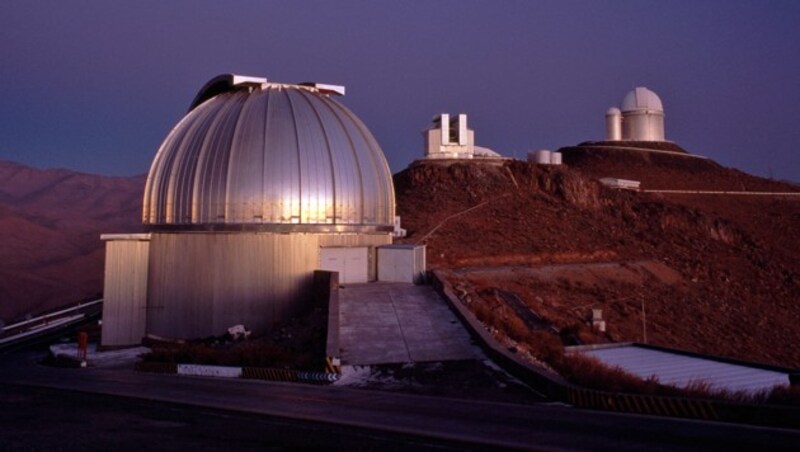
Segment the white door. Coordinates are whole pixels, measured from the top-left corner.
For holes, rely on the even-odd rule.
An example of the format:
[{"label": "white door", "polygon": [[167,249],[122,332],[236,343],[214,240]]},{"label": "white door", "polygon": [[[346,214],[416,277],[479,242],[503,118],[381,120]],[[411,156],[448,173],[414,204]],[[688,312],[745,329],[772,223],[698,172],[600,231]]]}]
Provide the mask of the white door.
[{"label": "white door", "polygon": [[378,271],[378,280],[386,282],[415,282],[414,249],[406,248],[379,247],[377,251]]},{"label": "white door", "polygon": [[328,271],[335,271],[339,273],[339,281],[341,284],[354,283],[364,283],[368,282],[368,247],[325,247],[320,249],[320,269]]}]

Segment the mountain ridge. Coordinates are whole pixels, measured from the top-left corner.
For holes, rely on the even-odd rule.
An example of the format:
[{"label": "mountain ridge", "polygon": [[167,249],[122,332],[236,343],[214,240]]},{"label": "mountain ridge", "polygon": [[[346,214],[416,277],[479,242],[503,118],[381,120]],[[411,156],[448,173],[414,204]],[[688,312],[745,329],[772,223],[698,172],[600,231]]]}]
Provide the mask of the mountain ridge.
[{"label": "mountain ridge", "polygon": [[10,321],[23,316],[98,295],[102,290],[104,247],[99,235],[108,232],[136,232],[141,230],[141,197],[146,176],[117,177],[96,175],[63,169],[38,169],[2,159],[0,163],[0,233],[4,239],[0,256],[0,319]]}]

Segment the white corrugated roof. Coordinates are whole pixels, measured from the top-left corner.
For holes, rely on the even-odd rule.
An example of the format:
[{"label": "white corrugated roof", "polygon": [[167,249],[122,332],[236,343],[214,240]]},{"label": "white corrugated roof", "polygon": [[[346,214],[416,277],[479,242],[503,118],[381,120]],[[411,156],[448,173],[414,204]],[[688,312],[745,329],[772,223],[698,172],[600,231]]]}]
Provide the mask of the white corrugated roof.
[{"label": "white corrugated roof", "polygon": [[694,381],[703,381],[718,389],[753,392],[771,388],[776,385],[789,385],[788,371],[738,363],[707,357],[634,344],[619,344],[621,345],[590,347],[572,347],[567,350],[594,357],[607,365],[619,367],[642,378],[648,378],[655,375],[660,383],[683,387]]}]

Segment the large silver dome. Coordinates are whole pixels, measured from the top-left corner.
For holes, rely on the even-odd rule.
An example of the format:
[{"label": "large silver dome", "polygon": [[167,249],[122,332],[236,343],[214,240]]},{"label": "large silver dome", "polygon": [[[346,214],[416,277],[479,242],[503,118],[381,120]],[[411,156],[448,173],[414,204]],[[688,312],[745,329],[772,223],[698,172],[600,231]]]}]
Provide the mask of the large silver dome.
[{"label": "large silver dome", "polygon": [[330,97],[336,87],[315,84],[293,85],[267,83],[266,79],[226,75],[213,78],[199,93],[186,116],[173,128],[159,149],[148,175],[143,204],[143,222],[152,229],[312,231],[339,231],[390,230],[394,220],[394,193],[391,174],[381,148],[367,128],[352,112]]}]

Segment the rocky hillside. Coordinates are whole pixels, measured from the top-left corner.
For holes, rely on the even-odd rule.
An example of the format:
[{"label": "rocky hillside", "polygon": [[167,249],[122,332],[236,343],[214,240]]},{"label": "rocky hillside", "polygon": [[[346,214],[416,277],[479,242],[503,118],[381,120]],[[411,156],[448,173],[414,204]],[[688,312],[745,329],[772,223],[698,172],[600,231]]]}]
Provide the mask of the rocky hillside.
[{"label": "rocky hillside", "polygon": [[651,194],[606,189],[595,181],[597,175],[633,178],[664,188],[692,187],[715,190],[724,181],[737,181],[763,189],[797,190],[794,186],[767,181],[724,168],[708,160],[660,154],[631,154],[624,158],[641,160],[635,173],[618,173],[618,158],[589,155],[582,163],[565,151],[564,158],[575,166],[539,167],[515,160],[497,164],[475,162],[453,163],[436,162],[414,165],[395,176],[399,215],[409,232],[406,242],[427,244],[429,266],[456,269],[452,274],[464,292],[497,310],[497,298],[508,291],[520,297],[529,308],[559,329],[582,330],[593,308],[602,308],[608,324],[608,334],[581,332],[584,341],[643,341],[642,308],[646,310],[647,339],[650,343],[788,366],[800,366],[800,326],[800,250],[793,235],[800,224],[800,199],[710,197]]},{"label": "rocky hillside", "polygon": [[[630,142],[621,148],[610,148],[608,142],[585,143],[578,146],[561,148],[564,163],[588,176],[595,178],[610,177],[641,181],[641,189],[704,190],[745,191],[796,191],[800,190],[797,186],[782,182],[756,177],[737,170],[723,167],[712,160],[691,154],[674,144],[657,142],[648,144],[641,142]],[[648,152],[635,151],[631,148],[649,148],[655,151],[668,151],[672,153]]]},{"label": "rocky hillside", "polygon": [[40,170],[9,162],[0,161],[0,234],[2,241],[0,252],[0,319],[8,322],[25,315],[95,296],[102,291],[104,250],[99,234],[110,232],[137,232],[140,228],[141,197],[145,176],[126,178],[103,177],[64,170]]}]

